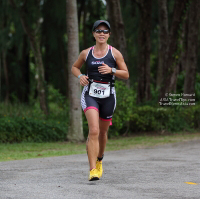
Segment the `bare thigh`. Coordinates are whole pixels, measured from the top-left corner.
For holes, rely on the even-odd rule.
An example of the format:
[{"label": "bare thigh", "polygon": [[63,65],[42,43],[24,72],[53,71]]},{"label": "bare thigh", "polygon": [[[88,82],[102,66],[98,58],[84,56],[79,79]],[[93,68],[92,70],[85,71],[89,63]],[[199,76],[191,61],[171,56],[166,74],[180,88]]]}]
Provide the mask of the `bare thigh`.
[{"label": "bare thigh", "polygon": [[99,122],[99,126],[100,134],[103,134],[107,133],[110,125],[110,121],[104,121],[100,119]]},{"label": "bare thigh", "polygon": [[99,115],[98,111],[97,111],[94,109],[90,109],[86,111],[85,113],[88,123],[89,131],[88,138],[91,134],[95,134],[98,133],[99,135]]}]

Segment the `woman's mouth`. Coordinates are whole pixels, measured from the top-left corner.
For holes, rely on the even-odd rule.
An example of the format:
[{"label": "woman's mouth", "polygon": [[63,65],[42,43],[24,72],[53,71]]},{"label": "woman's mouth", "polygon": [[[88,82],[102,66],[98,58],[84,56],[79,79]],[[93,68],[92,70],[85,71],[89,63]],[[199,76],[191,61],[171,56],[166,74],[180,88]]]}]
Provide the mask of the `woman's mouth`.
[{"label": "woman's mouth", "polygon": [[106,38],[102,37],[99,37],[100,40],[104,40]]}]

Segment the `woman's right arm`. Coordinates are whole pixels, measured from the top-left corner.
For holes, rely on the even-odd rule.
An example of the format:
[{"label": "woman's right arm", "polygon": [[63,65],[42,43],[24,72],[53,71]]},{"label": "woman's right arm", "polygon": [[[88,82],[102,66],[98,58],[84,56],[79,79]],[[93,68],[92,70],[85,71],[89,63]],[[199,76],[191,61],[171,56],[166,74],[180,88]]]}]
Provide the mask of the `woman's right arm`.
[{"label": "woman's right arm", "polygon": [[87,79],[89,78],[85,75],[81,75],[81,71],[80,70],[85,61],[85,60],[87,53],[88,50],[86,49],[87,50],[83,50],[80,54],[78,58],[73,65],[71,69],[73,75],[78,78],[79,76],[80,83],[82,86],[86,86],[89,83]]}]

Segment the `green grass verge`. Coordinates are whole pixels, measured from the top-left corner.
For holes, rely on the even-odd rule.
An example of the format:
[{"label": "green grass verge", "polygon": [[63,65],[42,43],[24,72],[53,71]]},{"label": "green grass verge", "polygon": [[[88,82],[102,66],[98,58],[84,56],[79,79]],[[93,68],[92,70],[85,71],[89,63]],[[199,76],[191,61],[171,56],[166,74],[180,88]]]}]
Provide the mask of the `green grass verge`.
[{"label": "green grass verge", "polygon": [[[22,160],[23,159],[38,158],[45,157],[62,156],[76,154],[82,154],[86,153],[85,148],[85,143],[81,143],[77,144],[66,142],[57,142],[53,143],[34,143],[4,144],[0,144],[0,161]],[[184,134],[177,134],[165,136],[158,135],[154,136],[150,136],[146,135],[142,136],[126,137],[120,137],[116,139],[109,139],[106,147],[106,151],[110,151],[126,149],[143,148],[172,143],[182,142],[191,140],[200,139],[200,133],[195,133],[191,134],[182,133]]]}]

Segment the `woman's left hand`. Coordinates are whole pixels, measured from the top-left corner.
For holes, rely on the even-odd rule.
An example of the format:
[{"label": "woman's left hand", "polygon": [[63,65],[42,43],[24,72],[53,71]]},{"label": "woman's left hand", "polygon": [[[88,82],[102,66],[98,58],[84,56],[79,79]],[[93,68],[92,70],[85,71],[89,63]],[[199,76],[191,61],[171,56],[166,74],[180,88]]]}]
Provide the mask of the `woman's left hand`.
[{"label": "woman's left hand", "polygon": [[103,63],[101,67],[100,65],[98,68],[98,71],[102,74],[110,74],[112,71],[111,66],[110,68],[107,64]]}]

